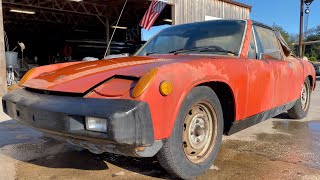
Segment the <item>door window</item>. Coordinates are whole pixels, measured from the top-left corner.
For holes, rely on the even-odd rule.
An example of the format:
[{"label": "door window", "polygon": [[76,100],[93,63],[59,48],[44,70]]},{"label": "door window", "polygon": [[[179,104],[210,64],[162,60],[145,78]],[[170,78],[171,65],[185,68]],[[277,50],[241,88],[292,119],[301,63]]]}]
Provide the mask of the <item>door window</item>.
[{"label": "door window", "polygon": [[273,52],[279,53],[278,54],[277,56],[273,55],[271,59],[275,59],[280,60],[282,59],[282,56],[278,40],[274,32],[270,29],[258,26],[254,26],[255,32],[258,48],[258,53],[261,54],[261,53],[266,54]]}]

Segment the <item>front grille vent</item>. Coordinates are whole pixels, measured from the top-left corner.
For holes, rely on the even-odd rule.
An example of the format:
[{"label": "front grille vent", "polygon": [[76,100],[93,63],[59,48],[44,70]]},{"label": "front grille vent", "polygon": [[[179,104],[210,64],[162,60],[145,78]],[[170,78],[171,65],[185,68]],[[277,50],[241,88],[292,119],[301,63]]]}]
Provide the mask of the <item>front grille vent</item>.
[{"label": "front grille vent", "polygon": [[46,90],[42,90],[30,88],[25,88],[25,90],[31,92],[39,94],[54,95],[59,96],[63,96],[78,97],[82,97],[85,95],[82,93],[76,93],[64,92],[50,91]]}]

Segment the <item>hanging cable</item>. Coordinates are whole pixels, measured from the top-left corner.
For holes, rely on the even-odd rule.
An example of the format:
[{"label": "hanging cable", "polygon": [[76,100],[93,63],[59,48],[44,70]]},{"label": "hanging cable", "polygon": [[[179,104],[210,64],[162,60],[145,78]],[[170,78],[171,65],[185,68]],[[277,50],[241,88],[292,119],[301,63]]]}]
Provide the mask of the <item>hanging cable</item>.
[{"label": "hanging cable", "polygon": [[[120,20],[122,16],[124,10],[126,6],[128,0],[126,0],[124,4],[118,19],[114,30],[110,39],[106,50],[104,55],[104,59],[106,57],[111,45],[111,43],[116,31]],[[108,26],[107,28],[109,28]]]},{"label": "hanging cable", "polygon": [[308,31],[307,33],[308,29],[309,19],[309,15],[310,11],[309,10],[308,11],[309,7],[307,7],[305,19],[305,25],[304,23],[305,29],[304,33],[305,31],[304,35],[305,41],[307,37],[307,35]]}]

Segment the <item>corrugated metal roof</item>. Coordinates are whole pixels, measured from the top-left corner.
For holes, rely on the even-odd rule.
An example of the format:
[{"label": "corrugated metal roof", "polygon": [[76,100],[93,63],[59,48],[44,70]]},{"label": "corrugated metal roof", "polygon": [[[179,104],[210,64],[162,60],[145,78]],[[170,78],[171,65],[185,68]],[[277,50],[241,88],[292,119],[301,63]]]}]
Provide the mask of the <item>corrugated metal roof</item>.
[{"label": "corrugated metal roof", "polygon": [[222,1],[235,5],[246,8],[250,9],[251,12],[252,6],[246,4],[231,0],[219,0]]}]

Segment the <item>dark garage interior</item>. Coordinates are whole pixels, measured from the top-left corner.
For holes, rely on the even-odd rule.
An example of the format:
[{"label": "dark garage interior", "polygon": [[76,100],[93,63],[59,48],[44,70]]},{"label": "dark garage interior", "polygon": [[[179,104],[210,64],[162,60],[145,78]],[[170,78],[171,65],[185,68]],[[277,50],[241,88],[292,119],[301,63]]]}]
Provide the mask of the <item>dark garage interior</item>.
[{"label": "dark garage interior", "polygon": [[[79,61],[86,57],[92,57],[102,59],[115,26],[125,2],[124,0],[91,0],[78,2],[62,0],[31,1],[23,0],[18,1],[4,0],[3,2],[4,28],[7,40],[6,47],[6,51],[14,51],[19,53],[18,59],[22,59],[22,53],[17,42],[23,42],[26,48],[23,53],[24,72],[34,66],[73,61]],[[144,43],[141,39],[141,30],[139,23],[150,4],[150,1],[140,0],[132,1],[128,0],[117,28],[110,47],[110,54],[118,54],[125,53],[132,54]],[[154,25],[171,24],[168,20],[172,19],[172,13],[171,6],[167,6]]]}]

